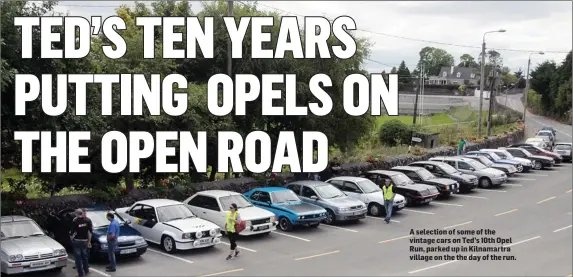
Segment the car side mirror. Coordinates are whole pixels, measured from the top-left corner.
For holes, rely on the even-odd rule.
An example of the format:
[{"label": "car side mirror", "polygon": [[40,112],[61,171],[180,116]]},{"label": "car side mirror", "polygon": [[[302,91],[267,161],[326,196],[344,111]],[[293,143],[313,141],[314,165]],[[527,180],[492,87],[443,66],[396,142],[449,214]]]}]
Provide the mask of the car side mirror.
[{"label": "car side mirror", "polygon": [[318,197],[313,195],[314,196],[312,196],[309,198],[316,201],[317,199],[318,201]]},{"label": "car side mirror", "polygon": [[475,171],[475,168],[470,168],[471,171]]},{"label": "car side mirror", "polygon": [[132,222],[128,219],[129,220],[125,220],[125,223],[128,225],[132,224],[130,223]]}]

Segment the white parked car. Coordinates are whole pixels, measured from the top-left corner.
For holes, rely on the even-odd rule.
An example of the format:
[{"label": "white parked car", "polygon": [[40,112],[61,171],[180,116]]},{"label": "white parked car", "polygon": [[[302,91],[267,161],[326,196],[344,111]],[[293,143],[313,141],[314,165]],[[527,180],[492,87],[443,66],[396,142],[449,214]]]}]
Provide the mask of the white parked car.
[{"label": "white parked car", "polygon": [[[325,181],[333,185],[342,191],[347,195],[363,202],[367,205],[369,213],[374,216],[380,216],[385,211],[384,204],[384,198],[382,189],[369,179],[358,177],[343,176],[337,177]],[[402,210],[405,206],[406,202],[404,196],[396,193],[394,199],[392,211],[393,213]]]},{"label": "white parked car", "polygon": [[209,190],[199,192],[190,197],[183,202],[187,205],[192,212],[201,218],[212,222],[219,226],[224,231],[225,229],[226,217],[229,211],[229,208],[233,202],[237,205],[241,220],[246,221],[246,229],[239,234],[245,236],[260,234],[270,234],[276,227],[278,223],[276,217],[272,212],[256,207],[241,194],[236,192],[220,190]]},{"label": "white parked car", "polygon": [[504,149],[481,149],[480,151],[491,153],[494,153],[502,159],[509,160],[511,160],[519,162],[522,166],[523,167],[522,172],[527,172],[533,167],[532,162],[528,159],[513,156],[511,153]]},{"label": "white parked car", "polygon": [[2,275],[26,273],[50,270],[60,270],[67,265],[68,254],[62,245],[50,237],[40,228],[36,222],[27,217],[14,215],[16,216],[1,216],[1,249],[0,253],[1,263],[1,271]]},{"label": "white parked car", "polygon": [[549,145],[543,138],[539,137],[535,137],[533,138],[528,138],[525,142],[525,144],[530,144],[541,148],[547,150],[550,148]]},{"label": "white parked car", "polygon": [[161,245],[166,252],[170,253],[180,250],[186,250],[198,248],[212,247],[220,243],[220,239],[221,235],[219,227],[213,223],[197,217],[185,204],[177,201],[165,199],[152,199],[135,202],[131,207],[120,208],[115,211],[127,221],[129,225],[139,231],[144,238],[149,242]]}]

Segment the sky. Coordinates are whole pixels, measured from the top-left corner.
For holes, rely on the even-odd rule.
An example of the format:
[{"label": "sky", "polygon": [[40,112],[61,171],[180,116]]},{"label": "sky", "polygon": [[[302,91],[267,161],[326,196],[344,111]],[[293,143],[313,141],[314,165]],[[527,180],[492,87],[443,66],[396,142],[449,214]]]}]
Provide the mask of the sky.
[{"label": "sky", "polygon": [[[389,72],[392,66],[398,66],[403,59],[411,70],[415,67],[419,59],[419,52],[423,47],[430,46],[444,49],[454,56],[457,64],[461,55],[467,53],[477,58],[480,52],[483,34],[488,31],[506,29],[506,33],[494,33],[486,35],[486,47],[500,52],[503,58],[503,63],[514,71],[521,69],[526,72],[529,50],[536,52],[544,51],[546,55],[531,55],[531,71],[543,60],[553,60],[560,65],[567,53],[550,53],[550,51],[567,52],[571,50],[573,38],[572,17],[573,5],[571,1],[497,1],[432,2],[422,1],[370,2],[362,1],[259,1],[259,9],[264,10],[273,10],[284,15],[323,16],[332,19],[342,15],[350,16],[354,19],[359,30],[355,35],[368,39],[373,43],[370,59],[374,61],[367,61],[364,68],[373,73],[384,71]],[[61,1],[55,11],[83,17],[113,15],[120,5],[134,6],[134,1]],[[192,9],[198,12],[201,8],[201,1],[192,1]],[[435,44],[428,41],[459,45],[460,46]],[[514,49],[527,51],[510,51],[501,49]],[[410,39],[399,38],[395,36],[405,37]]]}]

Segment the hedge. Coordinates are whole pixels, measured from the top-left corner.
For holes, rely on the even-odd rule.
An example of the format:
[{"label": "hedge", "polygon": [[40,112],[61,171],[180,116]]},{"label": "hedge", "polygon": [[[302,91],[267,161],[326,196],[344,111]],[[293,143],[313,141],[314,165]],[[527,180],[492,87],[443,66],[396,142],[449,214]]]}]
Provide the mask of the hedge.
[{"label": "hedge", "polygon": [[[47,198],[27,200],[17,202],[3,201],[1,210],[3,215],[25,215],[37,221],[41,226],[45,226],[46,221],[50,213],[54,213],[65,208],[87,207],[93,205],[103,205],[110,209],[128,206],[140,200],[158,198],[167,198],[181,201],[198,191],[207,190],[228,190],[242,193],[256,187],[281,185],[291,180],[304,178],[302,174],[283,173],[283,174],[274,175],[268,180],[259,180],[247,177],[210,182],[199,183],[192,186],[171,185],[157,189],[138,189],[118,196],[113,199],[107,199],[103,202],[88,195],[70,195]],[[426,160],[432,157],[445,155],[447,156],[456,155],[456,147],[440,147],[433,149],[429,149],[425,155],[417,156],[408,154],[388,158],[384,161],[347,164],[342,165],[341,175],[356,176],[365,171],[377,169],[389,169],[395,166],[408,164],[415,161]],[[467,147],[468,151],[490,148],[502,147],[515,142],[521,141],[524,137],[524,128],[500,137],[489,138],[479,143],[469,143]]]}]

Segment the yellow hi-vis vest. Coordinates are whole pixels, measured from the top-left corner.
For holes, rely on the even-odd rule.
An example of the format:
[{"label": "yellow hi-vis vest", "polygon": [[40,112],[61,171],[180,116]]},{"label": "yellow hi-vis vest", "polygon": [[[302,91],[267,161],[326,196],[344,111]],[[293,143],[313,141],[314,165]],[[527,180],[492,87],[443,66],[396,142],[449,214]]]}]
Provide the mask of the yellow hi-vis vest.
[{"label": "yellow hi-vis vest", "polygon": [[394,196],[394,194],[392,190],[393,186],[392,184],[388,186],[383,185],[382,188],[384,196],[384,200],[392,200]]},{"label": "yellow hi-vis vest", "polygon": [[231,217],[232,212],[230,210],[227,214],[226,219],[226,231],[229,232],[235,232],[235,220],[237,220],[237,218],[238,212],[235,212],[233,217]]}]

